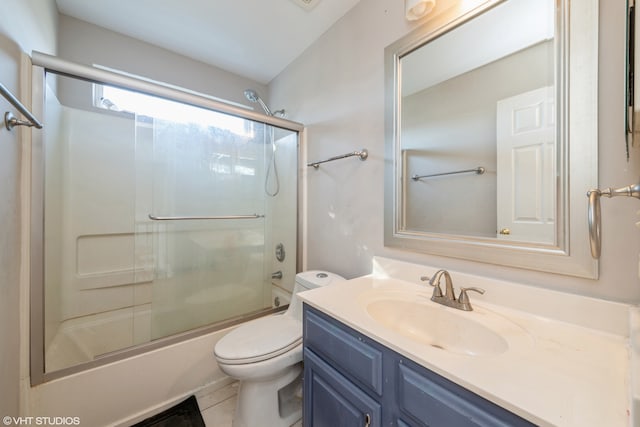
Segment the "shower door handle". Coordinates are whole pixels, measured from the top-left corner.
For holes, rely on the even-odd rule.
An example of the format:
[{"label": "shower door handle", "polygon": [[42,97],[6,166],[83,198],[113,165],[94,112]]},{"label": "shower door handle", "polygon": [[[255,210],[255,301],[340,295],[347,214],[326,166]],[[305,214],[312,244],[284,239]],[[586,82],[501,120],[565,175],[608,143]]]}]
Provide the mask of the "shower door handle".
[{"label": "shower door handle", "polygon": [[149,213],[148,218],[154,221],[165,221],[188,220],[222,220],[245,219],[253,219],[262,218],[265,216],[263,215],[254,214],[250,215],[239,215],[217,216],[156,216]]}]

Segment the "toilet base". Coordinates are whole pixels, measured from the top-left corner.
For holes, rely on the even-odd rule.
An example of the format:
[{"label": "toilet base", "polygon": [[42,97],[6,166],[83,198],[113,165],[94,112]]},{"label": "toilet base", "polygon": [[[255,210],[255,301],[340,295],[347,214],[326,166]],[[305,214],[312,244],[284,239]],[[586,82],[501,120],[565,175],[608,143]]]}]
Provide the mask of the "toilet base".
[{"label": "toilet base", "polygon": [[289,369],[286,373],[271,379],[254,381],[249,380],[240,381],[237,398],[235,414],[232,427],[252,427],[259,425],[274,427],[289,427],[302,418],[302,401],[300,392],[302,373],[302,363],[298,363]]}]

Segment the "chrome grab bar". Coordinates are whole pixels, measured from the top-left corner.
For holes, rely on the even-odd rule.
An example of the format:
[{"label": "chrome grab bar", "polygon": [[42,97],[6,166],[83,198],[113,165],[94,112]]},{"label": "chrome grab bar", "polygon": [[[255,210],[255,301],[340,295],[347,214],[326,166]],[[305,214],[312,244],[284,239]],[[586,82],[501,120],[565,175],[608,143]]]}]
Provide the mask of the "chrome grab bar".
[{"label": "chrome grab bar", "polygon": [[416,174],[411,177],[412,180],[417,181],[423,178],[427,178],[434,177],[449,175],[469,173],[476,173],[477,175],[481,175],[486,171],[484,167],[476,167],[478,168],[464,170],[456,171],[441,173],[426,175],[422,175],[420,176]]},{"label": "chrome grab bar", "polygon": [[316,169],[318,169],[320,164],[337,160],[354,156],[358,156],[362,162],[368,158],[368,150],[363,148],[362,150],[349,153],[343,155],[335,156],[325,160],[314,162],[307,163],[307,167],[312,166]]},{"label": "chrome grab bar", "polygon": [[6,112],[4,116],[4,122],[7,130],[11,130],[15,126],[25,126],[34,127],[41,129],[43,126],[23,104],[2,84],[0,82],[0,92],[4,97],[9,102],[23,115],[30,121],[25,121],[17,119],[11,112]]},{"label": "chrome grab bar", "polygon": [[239,215],[217,216],[156,216],[149,213],[148,218],[155,221],[165,221],[188,220],[222,220],[245,219],[253,219],[262,218],[265,216],[263,215],[254,214],[250,215]]},{"label": "chrome grab bar", "polygon": [[592,258],[599,259],[601,254],[601,215],[600,198],[604,196],[608,198],[620,196],[629,197],[640,199],[640,183],[618,188],[617,189],[607,188],[603,190],[595,189],[587,191],[588,203],[588,217],[589,237],[590,249]]}]

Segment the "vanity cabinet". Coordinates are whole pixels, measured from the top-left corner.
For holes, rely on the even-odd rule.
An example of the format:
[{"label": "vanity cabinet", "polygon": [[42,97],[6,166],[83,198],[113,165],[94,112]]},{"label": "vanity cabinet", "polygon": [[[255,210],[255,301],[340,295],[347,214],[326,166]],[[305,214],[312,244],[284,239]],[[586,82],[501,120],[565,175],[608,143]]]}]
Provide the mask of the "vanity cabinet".
[{"label": "vanity cabinet", "polygon": [[304,427],[319,427],[396,426],[400,427],[427,426],[433,427],[502,426],[507,427],[530,426],[534,424],[455,384],[317,310],[304,304],[304,400],[303,423]]}]

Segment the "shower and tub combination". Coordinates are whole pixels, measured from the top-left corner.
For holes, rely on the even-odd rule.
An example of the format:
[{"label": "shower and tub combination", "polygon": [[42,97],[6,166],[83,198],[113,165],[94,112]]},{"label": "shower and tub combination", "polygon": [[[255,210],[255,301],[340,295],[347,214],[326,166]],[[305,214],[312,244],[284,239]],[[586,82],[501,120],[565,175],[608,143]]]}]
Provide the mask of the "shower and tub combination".
[{"label": "shower and tub combination", "polygon": [[37,384],[216,330],[274,311],[274,293],[282,301],[292,289],[299,259],[297,228],[297,183],[300,124],[284,120],[284,109],[272,112],[254,90],[244,91],[248,100],[259,104],[266,114],[214,100],[209,97],[91,67],[70,63],[34,52],[34,102],[39,98],[46,129],[33,137],[32,176],[32,295],[31,382]]}]

